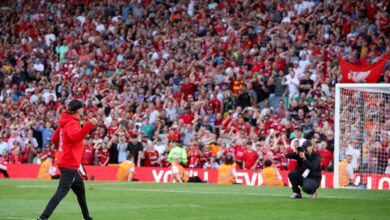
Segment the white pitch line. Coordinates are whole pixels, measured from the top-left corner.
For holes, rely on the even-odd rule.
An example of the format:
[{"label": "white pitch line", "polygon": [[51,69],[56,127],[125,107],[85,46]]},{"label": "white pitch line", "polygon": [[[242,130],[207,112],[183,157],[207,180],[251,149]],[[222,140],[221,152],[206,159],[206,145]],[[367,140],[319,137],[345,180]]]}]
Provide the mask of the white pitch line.
[{"label": "white pitch line", "polygon": [[[230,193],[222,192],[218,192],[202,191],[198,191],[178,190],[170,190],[150,189],[144,189],[130,188],[132,189],[127,188],[121,189],[123,188],[94,188],[94,190],[107,191],[130,191],[151,192],[158,192],[177,193],[198,194],[209,194],[230,195],[240,195],[261,196],[277,196],[284,197],[287,195],[281,194],[268,194],[250,193],[246,193],[228,192]],[[52,185],[20,185],[19,188],[56,188],[56,186]]]},{"label": "white pitch line", "polygon": [[[132,183],[126,182],[99,182],[101,183],[95,182],[86,182],[84,181],[85,186],[92,186],[109,185],[123,185],[136,184],[138,183],[130,182]],[[57,184],[48,184],[44,185],[40,184],[41,185],[19,185],[16,187],[23,188],[39,188],[52,187],[56,187],[59,185]],[[151,183],[156,183],[154,182],[150,182]],[[146,183],[150,183],[148,182],[146,182]]]},{"label": "white pitch line", "polygon": [[20,188],[56,188],[56,186],[52,185],[21,185],[16,187]]},{"label": "white pitch line", "polygon": [[[123,189],[119,188],[96,188],[93,190],[108,191],[131,191],[150,192],[154,192],[173,193],[177,193],[198,194],[207,194],[228,195],[236,195],[257,196],[264,196],[283,197],[288,198],[288,196],[284,194],[280,194],[258,193],[248,193],[228,192],[220,192],[200,191],[194,191],[174,190],[170,190],[150,189],[134,189],[136,188],[131,189],[127,188]],[[321,196],[320,194],[320,198],[337,199],[349,199],[356,200],[357,198],[348,197],[332,196]],[[390,199],[384,198],[379,199],[375,198],[364,198],[364,200],[381,200],[390,201]]]},{"label": "white pitch line", "polygon": [[6,219],[20,220],[37,220],[35,219],[23,218],[17,217],[6,217]]},{"label": "white pitch line", "polygon": [[133,188],[131,189],[127,188],[123,189],[119,188],[96,188],[93,190],[98,190],[103,191],[107,190],[108,191],[122,191],[120,190],[131,191],[150,192],[158,192],[177,193],[197,194],[208,194],[227,195],[242,195],[257,196],[261,195],[268,196],[284,197],[287,195],[281,194],[268,194],[250,193],[246,193],[228,192],[230,193],[222,192],[218,192],[202,191],[198,191],[178,190],[170,190],[150,189],[139,189]]},{"label": "white pitch line", "polygon": [[[94,190],[105,191],[127,191],[150,192],[173,193],[199,194],[203,194],[226,195],[232,195],[255,196],[264,196],[279,197],[283,197],[288,198],[288,195],[284,194],[270,193],[251,193],[229,192],[220,192],[200,191],[178,190],[173,190],[167,189],[169,190],[157,189],[147,189],[127,188],[94,188]],[[16,187],[25,188],[57,188],[57,186],[53,185],[21,185]],[[334,199],[344,199],[355,200],[359,198],[350,197],[334,196],[329,196],[321,194],[320,193],[319,198]],[[364,200],[373,200],[390,201],[390,198],[364,198]],[[94,184],[94,186],[98,186],[101,184]],[[109,183],[108,183],[104,185],[109,185]]]}]

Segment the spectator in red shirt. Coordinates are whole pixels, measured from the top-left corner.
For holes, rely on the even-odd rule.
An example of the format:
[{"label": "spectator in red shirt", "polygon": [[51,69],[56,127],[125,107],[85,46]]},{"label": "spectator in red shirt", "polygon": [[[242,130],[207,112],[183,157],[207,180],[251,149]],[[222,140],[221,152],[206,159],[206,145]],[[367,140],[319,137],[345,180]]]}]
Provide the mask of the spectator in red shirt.
[{"label": "spectator in red shirt", "polygon": [[19,142],[15,141],[14,144],[15,147],[9,159],[9,164],[22,164],[23,162],[23,158],[21,154],[20,153],[20,147],[18,146],[19,144]]},{"label": "spectator in red shirt", "polygon": [[190,81],[189,77],[186,77],[181,85],[181,91],[182,91],[184,96],[184,100],[188,100],[187,99],[189,95],[193,96],[194,94],[196,89],[196,85]]},{"label": "spectator in red shirt", "polygon": [[242,169],[243,167],[244,156],[246,149],[242,145],[238,144],[236,144],[234,148],[234,152],[235,160],[238,166]]},{"label": "spectator in red shirt", "polygon": [[258,156],[258,158],[255,163],[255,169],[263,169],[264,165],[263,167],[264,155],[264,151],[265,147],[264,146],[265,144],[264,139],[260,139],[260,141],[256,143],[255,148],[255,150]]},{"label": "spectator in red shirt", "polygon": [[217,96],[217,91],[215,91],[213,95],[213,97],[210,101],[210,105],[212,108],[213,112],[217,113],[221,113],[222,107],[221,99],[220,101]]},{"label": "spectator in red shirt", "polygon": [[154,143],[150,141],[147,142],[147,147],[144,153],[144,166],[149,167],[157,167],[161,165],[160,161],[159,160],[159,155],[158,151],[156,151],[154,147]]},{"label": "spectator in red shirt", "polygon": [[274,145],[272,149],[273,153],[273,159],[275,162],[275,166],[278,167],[279,170],[286,170],[287,168],[287,160],[285,156],[286,152],[286,148],[289,148],[289,146],[285,140],[281,140],[281,138],[278,138],[274,140]]},{"label": "spectator in red shirt", "polygon": [[376,4],[377,2],[374,0],[370,0],[369,2],[369,6],[368,4],[365,9],[366,9],[366,13],[368,18],[373,19],[374,19],[377,12],[378,12],[378,8]]},{"label": "spectator in red shirt", "polygon": [[5,165],[9,164],[9,155],[8,151],[5,150],[1,153],[0,158],[0,164]]},{"label": "spectator in red shirt", "polygon": [[84,140],[84,147],[81,162],[82,165],[93,165],[94,161],[95,153],[95,149],[93,148],[92,141],[89,137],[86,137]]},{"label": "spectator in red shirt", "polygon": [[108,129],[108,136],[110,137],[118,131],[119,127],[118,121],[115,119],[113,119],[110,124],[110,125]]},{"label": "spectator in red shirt", "polygon": [[51,154],[51,151],[49,143],[48,145],[46,145],[44,149],[40,154],[40,158],[42,161],[46,159],[49,154]]},{"label": "spectator in red shirt", "polygon": [[30,140],[29,143],[28,141],[26,145],[25,143],[23,158],[23,162],[26,163],[32,163],[34,158],[35,157],[37,152],[35,148],[34,148],[32,143]]},{"label": "spectator in red shirt", "polygon": [[107,146],[108,145],[103,145],[103,147],[98,150],[97,157],[98,164],[96,165],[102,166],[106,166],[108,165],[109,157],[109,152]]},{"label": "spectator in red shirt", "polygon": [[333,160],[333,155],[331,151],[327,150],[327,143],[326,141],[322,141],[319,145],[319,146],[315,151],[316,153],[320,155],[321,159],[321,168],[323,171],[327,171],[329,167]]},{"label": "spectator in red shirt", "polygon": [[104,140],[100,139],[97,140],[94,146],[95,152],[96,165],[103,166],[107,166],[108,164],[109,158],[108,143],[109,141],[107,136]]},{"label": "spectator in red shirt", "polygon": [[278,107],[275,111],[275,112],[279,119],[280,118],[284,118],[286,114],[286,110],[287,111],[285,107],[285,102],[284,100],[280,100],[279,103]]},{"label": "spectator in red shirt", "polygon": [[188,159],[188,167],[191,168],[198,168],[202,167],[201,158],[203,157],[203,153],[202,152],[199,148],[198,144],[193,142],[190,145],[187,155]]},{"label": "spectator in red shirt", "polygon": [[205,144],[202,149],[203,157],[201,158],[201,162],[202,168],[203,166],[206,161],[210,161],[209,159],[214,156],[214,153],[211,151],[210,146],[209,144]]},{"label": "spectator in red shirt", "polygon": [[195,118],[193,113],[190,111],[190,107],[188,106],[186,107],[185,108],[184,113],[180,116],[180,120],[181,118],[185,124],[191,124],[193,122],[194,118]]},{"label": "spectator in red shirt", "polygon": [[243,169],[248,170],[253,170],[257,167],[255,167],[257,159],[258,159],[258,153],[251,148],[253,148],[252,143],[251,141],[247,141],[246,146],[246,150],[243,157],[244,157],[243,162]]},{"label": "spectator in red shirt", "polygon": [[180,132],[177,127],[178,126],[173,126],[171,130],[170,128],[167,138],[168,140],[174,142],[179,142],[180,138]]},{"label": "spectator in red shirt", "polygon": [[5,149],[2,153],[1,151],[0,158],[0,171],[4,176],[5,178],[9,178],[9,175],[7,171],[8,157],[8,153]]}]

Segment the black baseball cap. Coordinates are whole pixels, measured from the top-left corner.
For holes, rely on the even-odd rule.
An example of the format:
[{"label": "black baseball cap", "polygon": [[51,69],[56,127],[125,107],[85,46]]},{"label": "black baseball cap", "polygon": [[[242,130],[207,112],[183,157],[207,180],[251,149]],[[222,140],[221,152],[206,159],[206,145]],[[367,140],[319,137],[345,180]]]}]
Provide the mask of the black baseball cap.
[{"label": "black baseball cap", "polygon": [[73,99],[75,100],[70,101],[68,104],[68,112],[73,114],[74,113],[79,109],[84,107],[85,106],[84,103],[79,100]]}]

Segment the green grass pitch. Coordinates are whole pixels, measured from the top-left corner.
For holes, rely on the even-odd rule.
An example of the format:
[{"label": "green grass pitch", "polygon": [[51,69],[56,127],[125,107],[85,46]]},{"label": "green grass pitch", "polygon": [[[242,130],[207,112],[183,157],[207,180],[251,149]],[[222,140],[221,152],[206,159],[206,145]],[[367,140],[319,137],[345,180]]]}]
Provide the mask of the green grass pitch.
[{"label": "green grass pitch", "polygon": [[[294,219],[298,220],[309,219],[324,219],[328,220],[341,219],[345,220],[376,219],[390,219],[390,191],[331,189],[319,189],[319,199],[314,200],[305,194],[302,200],[290,200],[291,189],[287,187],[273,188],[234,185],[226,186],[211,184],[176,184],[142,183],[94,182],[85,182],[88,203],[91,215],[96,220],[104,219],[113,220],[121,219],[126,220],[177,220],[225,220]],[[37,218],[56,189],[58,181],[49,181],[0,179],[0,220],[31,220]],[[82,215],[75,196],[71,191],[57,208],[50,219],[57,220],[82,220]]]}]

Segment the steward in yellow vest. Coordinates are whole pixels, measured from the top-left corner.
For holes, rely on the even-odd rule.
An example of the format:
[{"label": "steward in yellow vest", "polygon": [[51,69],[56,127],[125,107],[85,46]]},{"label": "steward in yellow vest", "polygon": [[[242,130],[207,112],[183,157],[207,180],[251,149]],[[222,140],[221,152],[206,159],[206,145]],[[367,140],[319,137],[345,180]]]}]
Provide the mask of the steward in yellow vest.
[{"label": "steward in yellow vest", "polygon": [[232,184],[236,183],[236,170],[234,165],[232,164],[234,163],[233,156],[231,155],[227,155],[225,159],[225,160],[224,164],[220,165],[218,168],[218,175],[217,184]]},{"label": "steward in yellow vest", "polygon": [[118,181],[136,181],[136,179],[134,179],[135,175],[135,170],[134,157],[132,154],[128,154],[127,156],[127,160],[123,162],[119,165],[119,169],[118,169],[116,177]]},{"label": "steward in yellow vest", "polygon": [[53,157],[50,155],[48,155],[45,161],[40,165],[37,178],[40,179],[46,180],[57,179],[59,178],[59,175],[55,175],[55,169],[56,169],[53,165]]},{"label": "steward in yellow vest", "polygon": [[180,156],[176,155],[174,155],[173,158],[173,162],[171,167],[173,178],[173,182],[177,182],[181,183],[186,182],[194,182],[201,183],[205,182],[198,176],[194,176],[190,177],[189,176],[185,171],[184,167],[180,164],[181,161]]},{"label": "steward in yellow vest", "polygon": [[345,187],[350,185],[353,183],[354,175],[353,170],[351,166],[352,156],[347,154],[345,160],[341,161],[338,168],[339,170],[339,186],[341,187]]},{"label": "steward in yellow vest", "polygon": [[264,166],[265,167],[261,172],[261,176],[262,174],[263,181],[262,185],[265,186],[283,186],[285,185],[280,176],[278,169],[272,166],[272,161],[268,159],[266,161],[265,159]]}]

